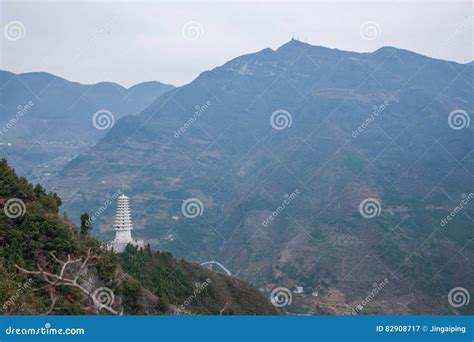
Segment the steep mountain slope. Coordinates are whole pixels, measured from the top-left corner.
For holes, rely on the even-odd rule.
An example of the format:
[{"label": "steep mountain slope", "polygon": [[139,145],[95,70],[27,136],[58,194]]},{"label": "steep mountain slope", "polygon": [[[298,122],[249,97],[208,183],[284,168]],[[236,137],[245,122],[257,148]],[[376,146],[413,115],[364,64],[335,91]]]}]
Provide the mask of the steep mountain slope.
[{"label": "steep mountain slope", "polygon": [[[450,289],[459,286],[474,291],[472,207],[469,203],[473,191],[474,157],[473,126],[466,124],[473,111],[473,66],[434,59],[387,46],[372,53],[354,53],[291,41],[275,51],[269,49],[239,57],[213,70],[204,72],[190,84],[166,93],[139,115],[120,120],[96,146],[70,162],[52,183],[66,199],[64,208],[75,215],[84,210],[96,212],[108,195],[121,187],[130,196],[138,235],[157,248],[202,261],[218,260],[233,272],[264,288],[303,286],[303,293],[295,295],[290,309],[305,312],[349,313],[370,294],[375,284],[387,280],[389,284],[365,305],[362,313],[453,313],[446,296]],[[112,213],[109,209],[97,219],[101,238],[111,238]],[[447,226],[440,223],[463,200],[467,201]],[[459,310],[473,313],[473,303]],[[182,209],[194,202],[196,212]]]},{"label": "steep mountain slope", "polygon": [[[80,152],[96,143],[113,123],[125,115],[137,114],[152,103],[156,98],[174,87],[158,82],[145,82],[127,89],[117,84],[108,82],[87,85],[71,82],[51,74],[40,72],[17,74],[0,70],[0,153],[4,156],[8,156],[10,161],[20,173],[34,180],[39,180],[47,173],[52,173]],[[94,116],[95,112],[106,110],[98,114]]]},{"label": "steep mountain slope", "polygon": [[88,235],[89,225],[81,226],[80,231],[67,217],[61,218],[57,215],[61,200],[55,193],[46,193],[39,184],[34,188],[26,179],[17,177],[5,160],[0,160],[0,197],[1,201],[0,226],[0,313],[7,314],[209,314],[279,314],[278,310],[253,286],[239,279],[212,272],[198,265],[182,260],[175,260],[170,253],[151,252],[149,248],[137,250],[130,246],[120,257],[103,249],[98,241]]}]

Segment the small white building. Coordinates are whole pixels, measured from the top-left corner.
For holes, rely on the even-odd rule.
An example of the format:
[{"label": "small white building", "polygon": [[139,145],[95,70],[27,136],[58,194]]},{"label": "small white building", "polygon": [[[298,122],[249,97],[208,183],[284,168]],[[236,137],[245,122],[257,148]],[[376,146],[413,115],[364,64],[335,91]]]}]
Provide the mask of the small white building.
[{"label": "small white building", "polygon": [[142,248],[145,246],[143,240],[133,239],[131,232],[133,228],[132,223],[129,202],[129,198],[123,194],[118,198],[117,209],[115,223],[115,233],[116,231],[115,239],[107,243],[107,249],[112,250],[117,253],[122,253],[125,249],[128,244]]},{"label": "small white building", "polygon": [[303,287],[299,286],[297,286],[294,290],[293,292],[296,294],[300,294],[304,292],[304,291]]}]

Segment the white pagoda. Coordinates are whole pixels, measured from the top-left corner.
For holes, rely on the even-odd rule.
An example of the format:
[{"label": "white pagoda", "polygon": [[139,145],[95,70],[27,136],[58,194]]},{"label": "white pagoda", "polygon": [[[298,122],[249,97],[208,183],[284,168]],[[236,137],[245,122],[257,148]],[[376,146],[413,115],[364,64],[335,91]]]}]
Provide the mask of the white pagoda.
[{"label": "white pagoda", "polygon": [[123,194],[118,198],[117,209],[115,223],[115,233],[116,231],[115,239],[107,243],[107,248],[117,253],[122,253],[125,249],[128,244],[140,247],[138,248],[143,248],[144,244],[143,240],[133,239],[131,233],[132,229],[132,222],[131,218],[129,202],[129,198]]}]

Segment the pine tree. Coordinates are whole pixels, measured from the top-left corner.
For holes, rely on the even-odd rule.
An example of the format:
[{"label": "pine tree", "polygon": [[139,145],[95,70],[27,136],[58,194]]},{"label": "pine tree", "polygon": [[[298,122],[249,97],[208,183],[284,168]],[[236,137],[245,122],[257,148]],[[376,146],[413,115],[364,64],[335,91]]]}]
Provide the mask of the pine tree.
[{"label": "pine tree", "polygon": [[92,229],[90,217],[88,213],[86,212],[80,216],[81,223],[80,230],[81,235],[85,236],[89,234],[90,230]]}]

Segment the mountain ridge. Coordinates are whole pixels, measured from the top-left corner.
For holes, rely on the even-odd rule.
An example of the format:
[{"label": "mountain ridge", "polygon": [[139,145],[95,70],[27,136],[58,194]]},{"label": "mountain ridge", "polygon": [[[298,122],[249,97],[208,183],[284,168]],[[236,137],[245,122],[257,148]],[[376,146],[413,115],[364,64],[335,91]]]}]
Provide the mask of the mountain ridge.
[{"label": "mountain ridge", "polygon": [[[468,258],[473,255],[472,234],[469,230],[469,218],[474,214],[469,207],[448,229],[441,232],[439,222],[469,190],[474,164],[472,125],[456,130],[448,120],[450,113],[459,108],[472,114],[473,66],[434,59],[389,48],[370,54],[359,54],[323,48],[299,48],[301,43],[292,43],[279,51],[267,50],[234,58],[223,65],[202,73],[190,83],[164,94],[138,115],[120,120],[97,145],[68,164],[51,183],[67,199],[63,209],[76,214],[80,210],[94,211],[100,204],[100,196],[122,187],[129,194],[136,219],[136,235],[149,241],[153,247],[200,261],[217,260],[238,275],[265,289],[301,286],[309,291],[294,299],[294,308],[300,312],[318,312],[318,307],[335,297],[348,313],[370,292],[372,285],[388,278],[390,286],[365,310],[369,313],[418,314],[452,314],[453,310],[446,301],[447,287],[473,287],[469,274],[463,274],[463,261],[451,254],[461,248]],[[185,200],[198,198],[204,213],[193,219],[186,218],[181,209]],[[359,207],[368,198],[381,206],[379,216],[369,220],[361,214]],[[100,217],[98,237],[110,239],[110,212]],[[299,194],[282,212],[278,209],[297,189]],[[420,278],[431,280],[414,289],[409,286]],[[277,212],[277,217],[264,224],[266,218]],[[319,293],[321,300],[312,296],[313,292]],[[329,312],[340,313],[333,306]],[[472,312],[469,305],[463,312]]]},{"label": "mountain ridge", "polygon": [[124,90],[129,90],[134,87],[148,84],[152,84],[171,87],[175,87],[174,85],[154,80],[148,81],[143,81],[132,85],[127,87],[124,86],[119,83],[111,81],[103,81],[91,83],[81,82],[77,81],[73,81],[64,77],[62,77],[46,71],[33,71],[16,73],[8,70],[0,69],[0,73],[4,73],[12,76],[21,76],[25,77],[32,76],[46,76],[49,78],[56,78],[62,81],[65,81],[74,84],[85,86],[93,86],[103,84],[114,85]]},{"label": "mountain ridge", "polygon": [[115,122],[125,115],[133,115],[139,113],[161,95],[174,88],[156,81],[140,83],[127,89],[115,83],[104,82],[88,85],[69,81],[49,73],[40,72],[17,74],[0,70],[0,120],[2,128],[0,138],[0,152],[8,157],[19,172],[33,180],[38,181],[48,177],[84,149],[95,144]]}]

